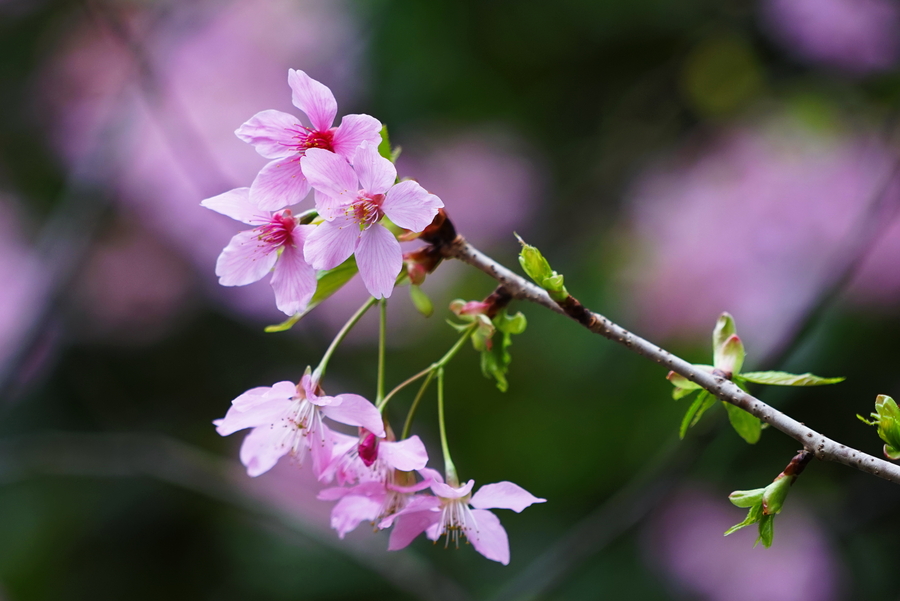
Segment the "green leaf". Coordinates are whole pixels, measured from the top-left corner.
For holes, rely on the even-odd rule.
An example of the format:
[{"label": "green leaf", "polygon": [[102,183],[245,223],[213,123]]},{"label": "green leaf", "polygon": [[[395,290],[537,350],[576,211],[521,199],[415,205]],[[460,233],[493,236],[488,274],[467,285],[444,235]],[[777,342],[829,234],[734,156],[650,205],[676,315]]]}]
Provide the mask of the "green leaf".
[{"label": "green leaf", "polygon": [[382,157],[392,161],[393,162],[392,152],[389,137],[387,125],[383,125],[380,132],[381,136],[381,141],[378,147],[378,152]]},{"label": "green leaf", "polygon": [[683,418],[681,424],[679,431],[679,436],[682,440],[685,437],[687,430],[695,425],[706,411],[715,404],[716,398],[707,391],[703,390],[698,395],[688,409]]},{"label": "green leaf", "polygon": [[743,410],[729,403],[722,402],[728,414],[729,420],[733,428],[744,440],[750,444],[755,444],[759,440],[761,433],[761,423],[758,418]]},{"label": "green leaf", "polygon": [[[498,389],[505,393],[508,389],[508,383],[506,376],[511,360],[509,349],[512,341],[512,335],[523,333],[527,325],[527,321],[521,311],[512,316],[508,315],[505,309],[497,314],[491,323],[495,331],[500,332],[501,337],[498,345],[495,341],[488,345],[488,339],[476,345],[476,349],[481,351],[481,368],[485,377],[496,379]],[[477,336],[473,336],[473,344],[477,343]]]},{"label": "green leaf", "polygon": [[774,533],[774,515],[763,515],[759,521],[759,533],[757,543],[762,543],[764,547],[768,548],[772,546]]},{"label": "green leaf", "polygon": [[[666,377],[675,387],[693,390],[703,388],[699,385],[681,375],[671,370]],[[712,373],[714,368],[708,365],[695,364],[692,366],[696,369]]]},{"label": "green leaf", "polygon": [[426,317],[432,316],[434,310],[433,305],[429,297],[423,292],[419,286],[411,284],[410,287],[410,297],[415,307],[420,313]]},{"label": "green leaf", "polygon": [[749,508],[755,505],[761,504],[764,493],[766,489],[764,488],[741,491],[734,491],[729,496],[729,501],[739,508]]},{"label": "green leaf", "polygon": [[752,506],[749,510],[747,516],[744,521],[729,528],[723,535],[727,536],[745,527],[758,522],[763,518],[761,503]]},{"label": "green leaf", "polygon": [[304,312],[296,314],[280,324],[267,326],[265,332],[270,333],[288,330],[319,304],[334,294],[350,280],[358,271],[355,259],[352,255],[345,262],[331,270],[320,271],[317,275],[317,289]]},{"label": "green leaf", "polygon": [[832,384],[838,383],[844,381],[845,377],[825,378],[817,376],[810,373],[800,374],[793,374],[777,371],[767,371],[763,372],[751,372],[741,373],[737,378],[759,384],[790,386],[814,386]]},{"label": "green leaf", "polygon": [[564,277],[551,269],[548,262],[537,248],[524,242],[524,240],[516,234],[517,238],[522,246],[519,256],[519,262],[526,274],[536,283],[548,292],[554,300],[561,301],[568,297],[568,293],[564,285]]},{"label": "green leaf", "polygon": [[672,394],[673,399],[677,401],[697,391],[697,389],[690,389],[677,387],[673,387]]}]

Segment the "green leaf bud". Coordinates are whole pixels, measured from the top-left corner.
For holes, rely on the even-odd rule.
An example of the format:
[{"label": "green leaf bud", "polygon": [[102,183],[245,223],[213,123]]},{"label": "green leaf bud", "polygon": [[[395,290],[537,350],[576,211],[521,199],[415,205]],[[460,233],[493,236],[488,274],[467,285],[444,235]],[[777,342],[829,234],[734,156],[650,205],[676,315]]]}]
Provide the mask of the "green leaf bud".
[{"label": "green leaf bud", "polygon": [[889,395],[877,395],[875,407],[877,412],[871,413],[872,421],[868,421],[861,416],[856,416],[869,425],[877,426],[879,437],[885,442],[884,451],[885,456],[892,460],[900,459],[900,409],[896,403]]}]

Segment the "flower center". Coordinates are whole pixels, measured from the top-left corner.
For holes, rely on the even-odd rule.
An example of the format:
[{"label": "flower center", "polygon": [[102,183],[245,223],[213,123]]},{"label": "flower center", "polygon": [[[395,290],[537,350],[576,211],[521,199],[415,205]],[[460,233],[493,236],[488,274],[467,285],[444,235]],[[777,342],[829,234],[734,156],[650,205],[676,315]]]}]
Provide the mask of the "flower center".
[{"label": "flower center", "polygon": [[378,222],[384,216],[384,212],[381,207],[385,198],[384,194],[371,194],[363,190],[359,190],[357,199],[347,207],[346,214],[360,224],[364,229]]},{"label": "flower center", "polygon": [[294,143],[288,145],[293,147],[299,154],[303,155],[308,148],[319,148],[334,152],[334,133],[337,128],[333,128],[323,131],[316,130],[304,126],[298,125],[293,129],[289,129],[293,134]]},{"label": "flower center", "polygon": [[293,240],[291,234],[296,226],[296,221],[292,215],[290,210],[286,210],[282,213],[274,215],[269,222],[259,227],[259,239],[267,244],[274,246],[282,246]]},{"label": "flower center", "polygon": [[477,523],[468,506],[467,497],[458,499],[444,499],[444,503],[442,509],[441,522],[442,530],[441,534],[445,535],[445,549],[452,541],[458,549],[461,536],[472,538],[472,530],[477,538]]}]

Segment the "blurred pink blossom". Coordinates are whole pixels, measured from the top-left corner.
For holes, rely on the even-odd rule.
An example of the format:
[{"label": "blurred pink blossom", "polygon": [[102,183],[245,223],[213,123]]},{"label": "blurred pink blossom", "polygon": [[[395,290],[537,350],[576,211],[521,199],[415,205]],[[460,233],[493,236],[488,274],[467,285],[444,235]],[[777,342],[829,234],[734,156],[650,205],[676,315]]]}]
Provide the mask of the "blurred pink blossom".
[{"label": "blurred pink blossom", "polygon": [[35,253],[22,236],[22,231],[27,229],[11,200],[0,195],[0,281],[4,282],[3,291],[0,295],[0,374],[9,361],[20,348],[26,333],[35,326],[34,322],[42,305],[42,299],[48,288],[48,272]]},{"label": "blurred pink blossom", "polygon": [[[796,124],[782,123],[755,129],[745,128],[724,133],[689,155],[683,151],[649,168],[639,179],[629,195],[633,248],[624,272],[630,307],[652,336],[706,336],[720,312],[732,312],[752,354],[758,356],[814,300],[840,253],[846,251],[851,233],[887,178],[893,160],[890,152],[871,137],[815,133]],[[852,290],[854,299],[865,302],[900,298],[900,271],[885,268],[900,260],[898,236],[887,233],[873,249]],[[896,185],[888,193],[898,195]]]},{"label": "blurred pink blossom", "polygon": [[[248,316],[274,322],[282,319],[265,287],[220,289],[212,271],[218,254],[234,233],[230,220],[210,214],[198,202],[230,188],[249,185],[266,161],[232,133],[251,115],[268,106],[290,110],[290,98],[285,92],[284,78],[289,68],[300,67],[331,87],[344,106],[352,104],[355,90],[363,83],[354,66],[361,50],[354,26],[342,2],[273,0],[263,4],[240,0],[226,4],[184,5],[157,16],[150,7],[134,8],[126,15],[116,6],[115,18],[123,20],[145,53],[150,75],[140,72],[123,44],[94,25],[77,28],[56,62],[48,66],[45,89],[61,151],[74,162],[86,146],[83,140],[97,131],[113,106],[124,107],[131,115],[108,142],[118,145],[120,163],[108,165],[108,176],[115,179],[122,202],[150,228],[194,263],[209,294]],[[119,94],[124,81],[140,75],[125,95]]]},{"label": "blurred pink blossom", "polygon": [[764,24],[774,38],[803,60],[828,64],[847,71],[862,73],[887,70],[895,65],[900,55],[900,6],[889,0],[765,0],[762,4],[762,17]]},{"label": "blurred pink blossom", "polygon": [[757,535],[755,526],[726,537],[722,535],[728,528],[744,519],[746,511],[730,505],[726,494],[714,495],[700,488],[686,488],[677,493],[651,521],[645,538],[647,555],[679,588],[708,601],[828,601],[839,597],[840,575],[839,564],[822,530],[802,504],[802,499],[791,497],[775,522],[775,544],[770,548],[752,545]]}]

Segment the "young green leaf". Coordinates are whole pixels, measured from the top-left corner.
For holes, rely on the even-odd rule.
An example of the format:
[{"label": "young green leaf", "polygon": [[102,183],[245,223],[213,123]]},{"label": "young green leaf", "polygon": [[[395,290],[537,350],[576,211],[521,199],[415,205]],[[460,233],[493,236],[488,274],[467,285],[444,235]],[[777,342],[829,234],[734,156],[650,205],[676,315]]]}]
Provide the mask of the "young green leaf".
[{"label": "young green leaf", "polygon": [[878,395],[875,406],[877,411],[871,414],[872,421],[867,420],[858,414],[857,417],[866,424],[877,427],[879,437],[885,442],[884,449],[885,456],[892,460],[900,459],[900,409],[892,398],[886,395]]},{"label": "young green leaf", "polygon": [[844,381],[844,377],[827,378],[816,376],[810,373],[800,374],[792,374],[784,372],[774,371],[767,371],[763,372],[750,372],[742,373],[735,378],[759,384],[790,386],[814,386],[832,384],[838,383]]},{"label": "young green leaf", "polygon": [[714,353],[718,353],[718,349],[725,343],[727,339],[736,334],[736,329],[734,319],[729,313],[726,312],[721,314],[717,321],[713,334],[713,345]]},{"label": "young green leaf", "polygon": [[432,316],[434,310],[433,305],[429,297],[423,292],[419,286],[412,284],[410,286],[410,297],[415,307],[420,313],[426,317]]},{"label": "young green leaf", "polygon": [[554,300],[561,301],[568,297],[568,293],[564,285],[564,277],[553,270],[538,248],[528,244],[516,234],[518,240],[522,246],[519,256],[519,262],[526,274],[536,283],[548,292]]},{"label": "young green leaf", "polygon": [[508,315],[504,308],[490,323],[502,335],[498,345],[489,339],[482,344],[480,348],[476,345],[477,349],[481,351],[481,368],[485,377],[496,379],[498,389],[505,393],[508,389],[508,383],[506,376],[511,360],[509,349],[512,341],[512,335],[523,333],[527,325],[527,321],[521,311],[512,316]]},{"label": "young green leaf", "polygon": [[682,440],[684,438],[688,429],[698,423],[703,414],[711,407],[715,404],[716,398],[707,391],[703,390],[697,396],[689,407],[682,420],[679,431],[679,436]]},{"label": "young green leaf", "polygon": [[743,410],[729,403],[723,402],[729,418],[730,423],[739,436],[745,440],[748,444],[755,444],[759,440],[761,433],[761,423],[758,418]]}]

